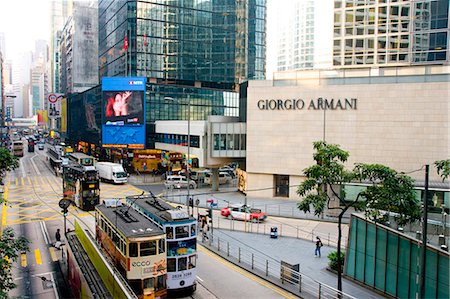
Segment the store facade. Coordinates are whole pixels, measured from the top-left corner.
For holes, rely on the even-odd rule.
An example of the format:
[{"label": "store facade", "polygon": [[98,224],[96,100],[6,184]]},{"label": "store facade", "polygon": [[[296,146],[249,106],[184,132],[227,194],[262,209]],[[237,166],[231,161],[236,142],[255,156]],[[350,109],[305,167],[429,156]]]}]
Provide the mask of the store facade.
[{"label": "store facade", "polygon": [[313,164],[313,142],[322,140],[339,145],[351,154],[346,166],[351,169],[356,162],[384,164],[400,172],[409,172],[419,186],[424,182],[425,171],[416,171],[426,164],[431,164],[430,183],[436,190],[440,190],[438,203],[449,205],[449,184],[442,183],[433,165],[434,161],[450,158],[449,106],[450,66],[419,66],[413,67],[347,70],[337,71],[303,71],[276,73],[273,81],[249,81],[247,91],[247,195],[255,197],[280,197],[298,200],[297,187],[304,179],[303,170]]}]

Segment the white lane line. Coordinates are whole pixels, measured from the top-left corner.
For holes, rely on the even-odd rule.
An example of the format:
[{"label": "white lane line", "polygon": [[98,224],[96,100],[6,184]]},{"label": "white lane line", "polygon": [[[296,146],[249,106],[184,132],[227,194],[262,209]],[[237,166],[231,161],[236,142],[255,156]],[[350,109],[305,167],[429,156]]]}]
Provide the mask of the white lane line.
[{"label": "white lane line", "polygon": [[48,232],[45,224],[44,221],[40,221],[39,223],[41,228],[42,233],[44,237],[46,244],[49,244],[49,241]]},{"label": "white lane line", "polygon": [[56,289],[56,283],[54,279],[53,273],[51,272],[50,274],[53,288],[55,295],[56,299],[59,299],[58,293]]},{"label": "white lane line", "polygon": [[22,159],[19,159],[19,167],[20,165],[19,169],[20,168],[22,173],[22,177],[25,177],[25,171],[22,161]]},{"label": "white lane line", "polygon": [[196,276],[196,277],[199,281],[204,282],[199,276]]},{"label": "white lane line", "polygon": [[34,163],[34,158],[39,156],[35,154],[34,156],[30,158],[30,159],[32,163],[32,165],[35,170],[40,177],[41,173],[38,168],[35,162]]}]

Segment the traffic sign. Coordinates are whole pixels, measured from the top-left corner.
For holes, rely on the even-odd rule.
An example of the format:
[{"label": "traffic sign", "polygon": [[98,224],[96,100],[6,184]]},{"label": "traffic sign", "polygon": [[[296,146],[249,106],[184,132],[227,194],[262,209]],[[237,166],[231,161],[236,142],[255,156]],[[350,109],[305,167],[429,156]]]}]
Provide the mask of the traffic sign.
[{"label": "traffic sign", "polygon": [[56,94],[49,94],[48,97],[49,102],[54,103],[56,103],[58,98]]},{"label": "traffic sign", "polygon": [[61,199],[59,202],[59,204],[60,208],[65,209],[66,209],[70,206],[71,202],[70,200],[65,199]]}]

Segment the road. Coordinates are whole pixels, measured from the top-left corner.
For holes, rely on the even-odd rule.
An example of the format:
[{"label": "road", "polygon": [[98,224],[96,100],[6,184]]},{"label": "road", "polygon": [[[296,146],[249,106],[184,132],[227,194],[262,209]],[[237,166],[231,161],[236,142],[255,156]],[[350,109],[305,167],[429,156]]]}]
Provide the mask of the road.
[{"label": "road", "polygon": [[[47,162],[45,151],[37,151],[33,153],[25,152],[25,156],[20,159],[20,167],[14,171],[9,173],[5,183],[7,190],[6,194],[7,206],[2,215],[2,222],[14,229],[17,235],[23,234],[31,241],[30,251],[21,255],[19,260],[12,267],[13,278],[18,287],[9,292],[10,297],[35,298],[69,298],[68,289],[64,283],[58,261],[61,257],[61,251],[56,250],[52,245],[55,241],[55,233],[57,228],[63,229],[63,217],[58,204],[62,194],[62,182],[60,177],[56,177]],[[289,298],[293,296],[274,286],[229,263],[200,247],[198,263],[198,289],[190,298],[200,299],[205,298]],[[101,183],[101,198],[115,198],[138,194],[142,191],[131,185],[114,185]],[[72,227],[75,218],[93,228],[93,213],[84,212],[74,207],[70,207],[68,218],[68,228]]]}]

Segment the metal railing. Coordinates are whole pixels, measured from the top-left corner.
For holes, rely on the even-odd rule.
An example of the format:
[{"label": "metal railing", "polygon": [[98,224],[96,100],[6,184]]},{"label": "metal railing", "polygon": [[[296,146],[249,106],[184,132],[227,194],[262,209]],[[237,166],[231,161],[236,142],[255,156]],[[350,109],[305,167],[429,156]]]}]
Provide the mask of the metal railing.
[{"label": "metal railing", "polygon": [[210,235],[209,239],[204,244],[212,250],[217,252],[223,257],[236,264],[261,277],[277,282],[278,285],[303,298],[328,298],[353,299],[354,297],[348,294],[341,292],[334,288],[320,282],[302,273],[284,265],[281,262],[269,257],[229,242],[229,241]]}]

